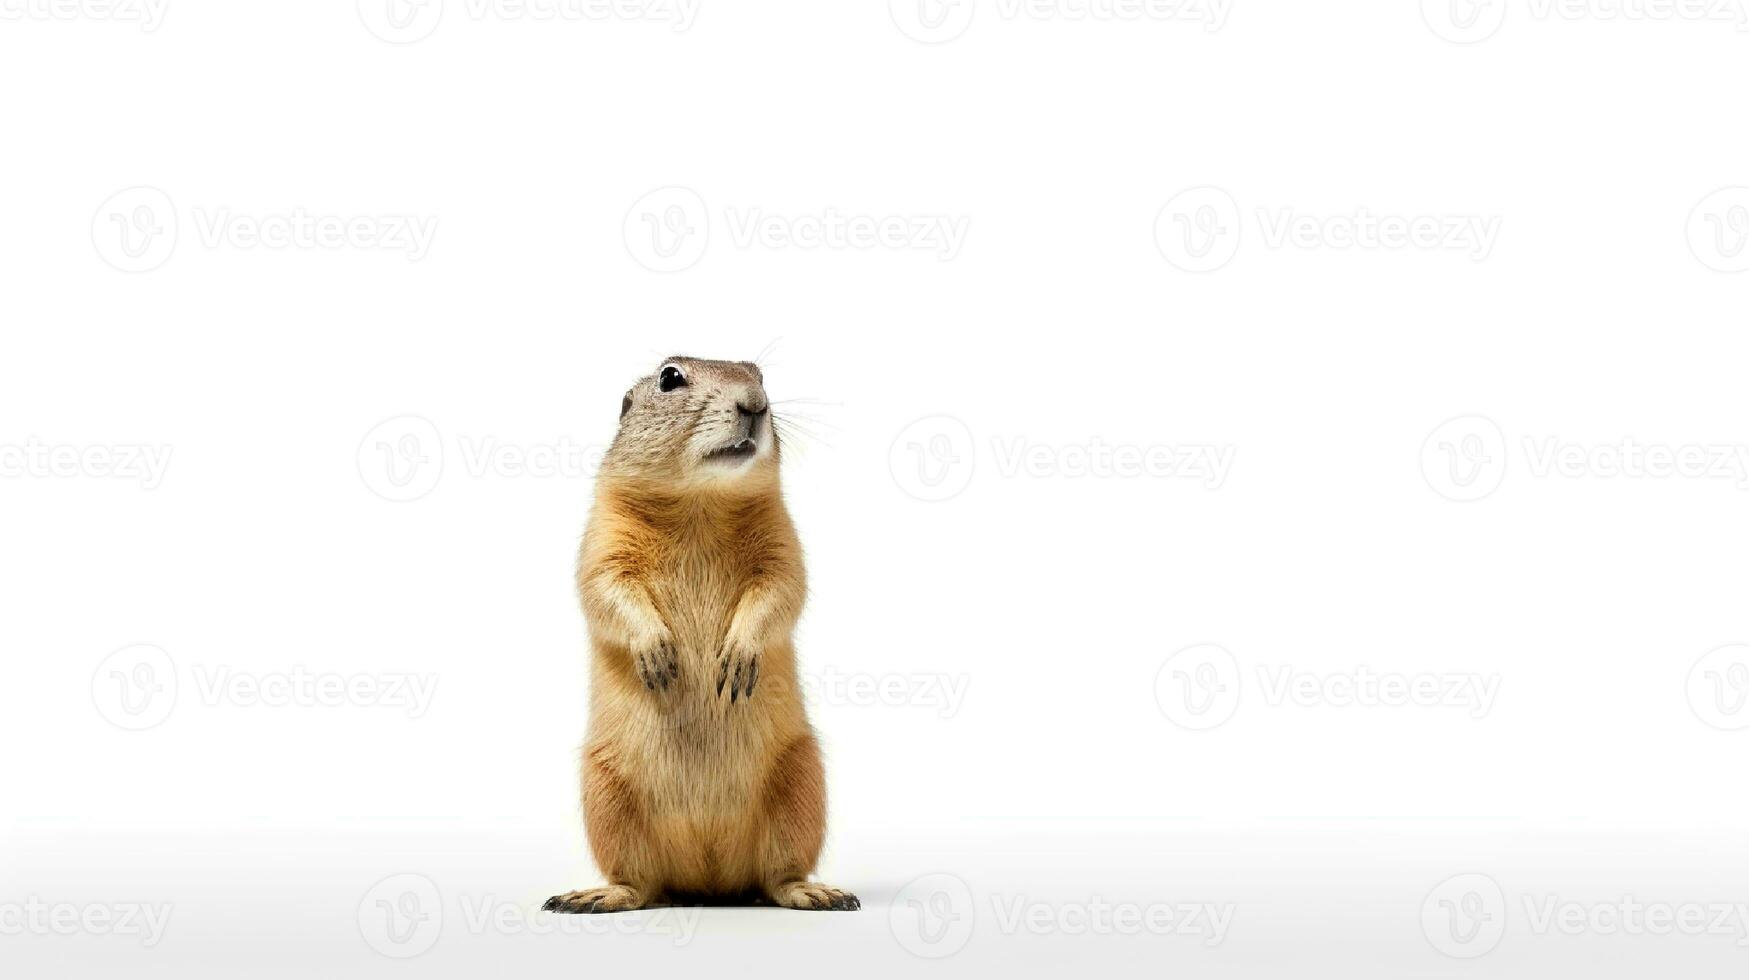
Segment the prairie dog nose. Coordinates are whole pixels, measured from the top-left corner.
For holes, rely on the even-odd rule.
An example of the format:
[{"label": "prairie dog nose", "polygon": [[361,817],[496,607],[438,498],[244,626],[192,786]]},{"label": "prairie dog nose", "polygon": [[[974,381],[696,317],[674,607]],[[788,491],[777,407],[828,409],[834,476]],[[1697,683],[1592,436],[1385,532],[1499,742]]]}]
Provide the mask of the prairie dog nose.
[{"label": "prairie dog nose", "polygon": [[748,393],[736,402],[736,408],[741,417],[756,417],[764,415],[769,409],[768,401],[762,392],[760,393]]}]

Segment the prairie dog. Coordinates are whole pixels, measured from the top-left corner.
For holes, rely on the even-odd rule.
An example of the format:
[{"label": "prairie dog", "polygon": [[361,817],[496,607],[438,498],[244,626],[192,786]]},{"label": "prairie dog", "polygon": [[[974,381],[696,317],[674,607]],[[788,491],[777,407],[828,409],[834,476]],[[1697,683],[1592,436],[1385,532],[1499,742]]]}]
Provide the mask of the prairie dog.
[{"label": "prairie dog", "polygon": [[758,898],[799,910],[855,910],[860,902],[850,893],[809,881],[824,840],[825,802],[823,769],[797,686],[792,631],[803,604],[805,585],[800,544],[779,492],[779,444],[760,369],[752,363],[671,357],[625,393],[618,432],[603,461],[576,574],[593,654],[589,733],[584,747],[581,778],[586,834],[606,886],[553,897],[545,908],[562,912],[609,912],[695,898]]}]

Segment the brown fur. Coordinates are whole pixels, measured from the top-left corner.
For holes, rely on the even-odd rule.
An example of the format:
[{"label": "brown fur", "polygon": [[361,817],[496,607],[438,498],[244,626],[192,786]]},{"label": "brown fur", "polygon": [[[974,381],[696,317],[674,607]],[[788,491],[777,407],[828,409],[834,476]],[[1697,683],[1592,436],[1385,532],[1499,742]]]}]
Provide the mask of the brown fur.
[{"label": "brown fur", "polygon": [[[779,491],[777,442],[769,414],[761,422],[735,407],[768,408],[758,369],[750,364],[675,358],[663,363],[684,372],[685,386],[662,392],[659,371],[628,391],[619,434],[605,459],[578,564],[578,586],[593,649],[591,717],[581,776],[585,821],[591,848],[609,886],[555,897],[547,907],[559,911],[614,911],[682,896],[762,897],[792,908],[849,909],[859,905],[853,895],[809,881],[824,839],[825,792],[819,752],[799,694],[791,635],[806,592],[800,545]],[[758,443],[756,456],[724,463],[710,454],[745,437]]]}]

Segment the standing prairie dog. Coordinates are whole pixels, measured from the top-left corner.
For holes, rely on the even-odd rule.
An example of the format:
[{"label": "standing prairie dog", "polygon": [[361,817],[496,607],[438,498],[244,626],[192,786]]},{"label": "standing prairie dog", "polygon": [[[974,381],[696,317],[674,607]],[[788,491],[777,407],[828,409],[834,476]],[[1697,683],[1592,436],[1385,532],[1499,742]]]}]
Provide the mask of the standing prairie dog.
[{"label": "standing prairie dog", "polygon": [[585,830],[606,886],[553,897],[544,907],[559,912],[617,912],[665,900],[760,897],[793,909],[852,910],[860,907],[856,896],[809,880],[823,843],[825,816],[824,778],[818,748],[798,692],[792,634],[806,592],[799,540],[780,496],[778,441],[760,369],[752,363],[673,357],[624,394],[617,436],[604,457],[576,574],[593,650],[591,714],[581,773]]}]

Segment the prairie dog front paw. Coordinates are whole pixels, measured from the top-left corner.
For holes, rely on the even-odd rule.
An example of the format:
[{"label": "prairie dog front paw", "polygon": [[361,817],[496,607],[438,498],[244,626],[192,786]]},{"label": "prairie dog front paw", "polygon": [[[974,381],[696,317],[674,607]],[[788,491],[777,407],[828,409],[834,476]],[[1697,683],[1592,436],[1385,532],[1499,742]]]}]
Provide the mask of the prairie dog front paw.
[{"label": "prairie dog front paw", "polygon": [[717,658],[718,668],[716,691],[719,697],[726,691],[732,704],[739,699],[751,697],[759,672],[759,648],[731,637],[725,639]]},{"label": "prairie dog front paw", "polygon": [[640,681],[650,690],[667,690],[679,676],[679,659],[673,639],[664,631],[643,634],[630,645],[630,652],[634,669]]}]

